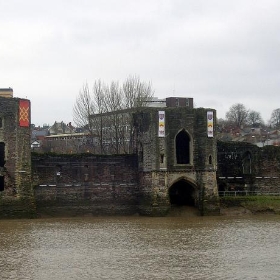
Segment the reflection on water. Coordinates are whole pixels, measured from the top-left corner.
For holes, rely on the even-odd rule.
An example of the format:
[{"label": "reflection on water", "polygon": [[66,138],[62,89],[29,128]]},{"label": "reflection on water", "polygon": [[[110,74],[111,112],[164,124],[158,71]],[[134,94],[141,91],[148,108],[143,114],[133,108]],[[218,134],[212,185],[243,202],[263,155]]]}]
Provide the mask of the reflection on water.
[{"label": "reflection on water", "polygon": [[279,236],[280,226],[280,216],[267,215],[265,216],[253,216],[241,218],[227,217],[179,217],[157,218],[138,217],[80,218],[25,220],[0,220],[0,279],[171,279],[279,279],[280,271],[280,240]]}]

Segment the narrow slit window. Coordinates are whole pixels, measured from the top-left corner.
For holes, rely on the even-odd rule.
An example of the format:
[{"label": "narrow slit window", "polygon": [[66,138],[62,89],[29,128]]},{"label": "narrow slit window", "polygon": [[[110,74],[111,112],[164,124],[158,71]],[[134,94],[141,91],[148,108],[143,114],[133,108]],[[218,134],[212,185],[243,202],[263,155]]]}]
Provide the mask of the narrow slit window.
[{"label": "narrow slit window", "polygon": [[164,154],[161,154],[160,157],[160,161],[163,165],[164,161]]},{"label": "narrow slit window", "polygon": [[5,144],[2,142],[0,142],[0,191],[4,191],[4,186],[5,178],[3,173],[4,169],[5,161]]}]

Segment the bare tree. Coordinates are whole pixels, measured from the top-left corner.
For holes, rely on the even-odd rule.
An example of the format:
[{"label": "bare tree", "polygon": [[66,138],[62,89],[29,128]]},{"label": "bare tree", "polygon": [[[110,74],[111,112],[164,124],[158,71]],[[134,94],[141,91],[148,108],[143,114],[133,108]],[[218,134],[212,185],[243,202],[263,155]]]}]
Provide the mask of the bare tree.
[{"label": "bare tree", "polygon": [[123,90],[124,104],[124,108],[137,108],[145,106],[147,101],[151,100],[154,95],[154,91],[153,93],[151,82],[145,83],[141,82],[138,76],[129,76],[123,84],[122,88]]},{"label": "bare tree", "polygon": [[[151,101],[154,95],[154,91],[151,83],[152,82],[144,83],[140,81],[139,77],[135,76],[129,76],[125,81],[122,86],[123,92],[124,108],[133,108],[136,110],[147,105],[147,102]],[[132,118],[132,113],[129,118],[125,118],[125,124],[128,131],[129,137],[126,136],[128,147],[128,152],[133,152],[135,133]]]},{"label": "bare tree", "polygon": [[[96,149],[98,150],[95,152],[104,153],[104,119],[103,114],[107,112],[106,99],[106,95],[108,90],[106,85],[100,80],[96,80],[94,84],[92,91],[92,96],[94,104],[94,112],[90,117],[89,123],[90,122],[93,129],[94,135],[93,144],[97,145],[100,149]],[[92,117],[96,115],[96,116],[99,116],[95,118]]]},{"label": "bare tree", "polygon": [[110,112],[119,110],[123,108],[122,104],[123,100],[122,91],[120,87],[118,82],[112,81],[109,87],[106,87],[105,93],[104,104],[106,108],[106,112]]},{"label": "bare tree", "polygon": [[226,114],[226,119],[231,123],[236,126],[240,128],[244,125],[246,124],[247,117],[249,112],[243,104],[239,103],[232,105],[229,110]]},{"label": "bare tree", "polygon": [[276,128],[280,128],[280,108],[273,110],[272,114],[271,115],[270,122],[272,126]]},{"label": "bare tree", "polygon": [[99,80],[95,82],[92,90],[90,93],[88,86],[84,86],[82,91],[78,97],[74,109],[74,119],[75,123],[88,129],[93,138],[92,144],[99,147],[94,152],[107,153],[130,153],[133,151],[134,135],[132,116],[132,110],[137,110],[137,108],[145,106],[147,102],[151,100],[154,94],[151,83],[141,82],[139,78],[135,76],[130,76],[120,86],[119,82],[113,81],[109,86]]},{"label": "bare tree", "polygon": [[256,111],[252,110],[250,110],[247,117],[247,121],[249,125],[254,126],[259,126],[264,123],[260,113]]},{"label": "bare tree", "polygon": [[101,141],[98,145],[100,148],[99,152],[102,152],[103,148],[103,144],[102,137],[103,139],[102,121],[102,117],[93,120],[92,116],[96,114],[101,114],[106,111],[105,100],[105,87],[101,80],[94,81],[93,89],[90,91],[88,84],[84,85],[77,98],[73,108],[73,117],[75,124],[79,127],[84,129],[90,136],[89,140],[93,147],[98,138]]},{"label": "bare tree", "polygon": [[88,84],[85,84],[79,94],[74,105],[73,110],[73,117],[75,124],[79,127],[87,127],[87,128],[91,133],[92,129],[90,119],[90,115],[94,114],[94,105],[93,98],[89,90]]}]

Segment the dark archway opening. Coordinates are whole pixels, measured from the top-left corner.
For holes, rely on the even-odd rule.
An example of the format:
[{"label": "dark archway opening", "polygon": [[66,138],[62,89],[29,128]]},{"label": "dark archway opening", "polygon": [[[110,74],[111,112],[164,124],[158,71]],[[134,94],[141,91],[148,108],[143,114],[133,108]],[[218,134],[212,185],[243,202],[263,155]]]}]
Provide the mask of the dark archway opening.
[{"label": "dark archway opening", "polygon": [[224,196],[225,194],[226,188],[226,184],[224,183],[222,183],[218,185],[218,188],[219,196]]},{"label": "dark archway opening", "polygon": [[169,192],[169,196],[171,205],[174,206],[195,206],[194,191],[194,189],[192,185],[183,180],[181,180],[170,187]]},{"label": "dark archway opening", "polygon": [[189,164],[190,162],[190,138],[188,134],[185,130],[183,130],[177,134],[176,139],[176,156],[177,164]]}]

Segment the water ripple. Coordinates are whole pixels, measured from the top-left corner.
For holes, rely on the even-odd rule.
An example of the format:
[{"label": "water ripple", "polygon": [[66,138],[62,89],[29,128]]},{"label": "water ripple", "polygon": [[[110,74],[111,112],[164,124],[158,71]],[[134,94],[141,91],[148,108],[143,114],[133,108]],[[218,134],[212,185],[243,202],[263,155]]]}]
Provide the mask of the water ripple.
[{"label": "water ripple", "polygon": [[280,228],[280,216],[254,216],[243,218],[226,217],[156,218],[132,217],[52,219],[0,221],[0,279],[25,279],[29,280],[60,279],[216,279],[278,279],[280,274],[279,261],[280,244],[278,235]]}]

